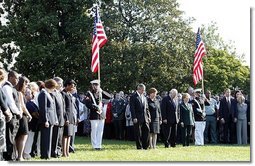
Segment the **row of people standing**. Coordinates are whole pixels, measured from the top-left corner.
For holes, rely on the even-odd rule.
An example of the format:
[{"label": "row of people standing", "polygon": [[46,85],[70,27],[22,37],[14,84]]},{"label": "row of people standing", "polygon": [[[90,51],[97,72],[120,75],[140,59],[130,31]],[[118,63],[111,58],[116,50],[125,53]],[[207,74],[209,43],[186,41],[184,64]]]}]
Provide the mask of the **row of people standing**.
[{"label": "row of people standing", "polygon": [[29,81],[25,76],[20,77],[15,71],[8,72],[8,78],[4,69],[0,69],[0,75],[2,84],[1,89],[1,108],[0,112],[3,112],[5,117],[1,118],[1,133],[1,141],[0,160],[23,160],[23,153],[25,145],[27,139],[28,127],[28,123],[32,118],[26,107],[24,103],[24,95],[26,87]]},{"label": "row of people standing", "polygon": [[[230,140],[237,136],[237,144],[247,144],[247,124],[249,124],[249,105],[242,94],[235,99],[232,99],[232,105],[224,108],[225,101],[230,95],[230,90],[227,89],[224,97],[220,100],[220,104],[217,104],[216,100],[211,97],[211,92],[207,91],[205,97],[201,93],[201,89],[193,90],[192,96],[187,93],[183,94],[181,102],[178,102],[177,97],[178,92],[176,89],[172,89],[169,94],[162,99],[161,104],[157,106],[159,111],[159,119],[155,124],[155,119],[152,119],[151,112],[155,107],[155,101],[154,103],[154,107],[149,107],[152,102],[150,95],[150,91],[155,88],[150,89],[147,100],[144,95],[145,89],[145,85],[139,84],[136,92],[131,95],[130,100],[130,107],[131,115],[135,130],[136,144],[137,149],[148,149],[149,143],[149,133],[158,133],[155,131],[155,127],[150,127],[157,124],[159,128],[161,123],[164,144],[166,148],[176,146],[177,124],[180,124],[181,128],[182,142],[183,146],[189,146],[189,143],[193,135],[194,137],[195,145],[202,145],[210,139],[212,143],[217,143],[217,133],[215,125],[217,123],[217,119],[220,119],[220,123],[224,130],[223,132],[225,143],[229,143],[236,144]],[[238,130],[233,137],[231,127],[234,127]],[[152,142],[150,144],[153,148]],[[236,92],[237,94],[242,92]],[[209,133],[211,137],[208,137]]]},{"label": "row of people standing", "polygon": [[[73,95],[76,85],[75,81],[71,79],[66,80],[63,85],[63,80],[58,77],[53,78],[45,81],[45,88],[42,88],[38,95],[38,123],[34,125],[37,125],[40,133],[40,158],[45,159],[49,159],[52,157],[58,157],[62,156],[65,157],[69,157],[70,148],[71,142],[71,138],[74,137],[75,131],[75,125],[77,125],[79,117],[78,116],[78,108],[76,104],[76,99]],[[36,110],[31,110],[32,113]],[[31,148],[31,141],[30,146]]]},{"label": "row of people standing", "polygon": [[[176,147],[177,125],[179,121],[178,108],[179,107],[178,102],[176,99],[178,92],[176,89],[172,89],[167,96],[165,96],[160,102],[157,98],[157,90],[154,88],[149,89],[148,94],[148,98],[144,97],[145,87],[144,83],[137,86],[137,91],[131,95],[129,105],[130,103],[130,107],[131,115],[134,125],[134,129],[136,144],[137,149],[141,149],[156,148],[157,136],[162,130],[163,134],[163,140],[166,148],[172,147]],[[191,127],[194,123],[194,118],[193,109],[187,109],[189,113],[183,113],[181,117],[181,122],[186,124],[181,125],[186,132],[190,133]],[[187,139],[183,139],[185,140],[189,139],[190,134],[186,134]],[[191,117],[186,118],[187,115],[193,115],[193,118]],[[188,108],[192,108],[190,104]],[[161,125],[162,129],[159,129]],[[184,95],[185,99],[187,97]],[[183,131],[183,135],[185,135]]]},{"label": "row of people standing", "polygon": [[26,158],[34,157],[36,153],[43,159],[48,159],[52,157],[58,157],[60,156],[69,157],[69,146],[73,144],[70,141],[72,136],[74,141],[74,130],[79,118],[78,108],[75,103],[77,99],[72,94],[75,89],[76,83],[70,79],[66,80],[64,84],[64,89],[62,89],[63,81],[61,78],[57,77],[53,79],[46,80],[44,84],[41,80],[38,84],[42,85],[40,87],[34,82],[30,83],[28,79],[14,71],[10,71],[7,79],[5,70],[0,69],[0,82],[2,83],[0,91],[0,96],[1,110],[0,108],[1,118],[0,122],[1,126],[0,160],[14,161],[16,160],[20,161]]},{"label": "row of people standing", "polygon": [[245,100],[244,96],[240,90],[236,91],[234,97],[231,96],[231,90],[226,88],[225,93],[225,97],[222,98],[220,102],[219,111],[219,118],[223,128],[223,143],[237,144],[247,144],[247,131],[249,131],[248,126],[249,128],[250,122],[250,105],[249,101]]}]

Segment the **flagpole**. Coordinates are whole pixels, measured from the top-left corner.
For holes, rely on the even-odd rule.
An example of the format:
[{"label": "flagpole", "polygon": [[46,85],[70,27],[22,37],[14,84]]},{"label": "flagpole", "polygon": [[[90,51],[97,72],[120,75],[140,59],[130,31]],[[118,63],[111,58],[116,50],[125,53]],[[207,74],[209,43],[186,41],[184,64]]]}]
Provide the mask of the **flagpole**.
[{"label": "flagpole", "polygon": [[[98,50],[98,63],[99,61],[98,66],[98,73],[99,87],[99,105],[102,113],[102,97],[101,82],[101,75],[100,68],[101,70],[100,63],[100,53]],[[98,13],[99,7],[98,9],[98,4],[96,4],[97,11]]]},{"label": "flagpole", "polygon": [[205,94],[204,87],[204,75],[203,73],[202,80],[202,94],[204,95]]},{"label": "flagpole", "polygon": [[101,111],[100,111],[102,114],[102,95],[101,82],[101,77],[100,73],[101,75],[100,70],[100,62],[98,65],[98,73],[99,87],[99,104]]}]

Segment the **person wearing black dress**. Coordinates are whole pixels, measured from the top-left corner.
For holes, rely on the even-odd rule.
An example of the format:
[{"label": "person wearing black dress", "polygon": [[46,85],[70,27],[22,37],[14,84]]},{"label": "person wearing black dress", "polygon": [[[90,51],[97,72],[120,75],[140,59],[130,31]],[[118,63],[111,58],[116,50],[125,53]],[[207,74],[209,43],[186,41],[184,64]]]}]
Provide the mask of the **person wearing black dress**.
[{"label": "person wearing black dress", "polygon": [[157,91],[155,88],[151,88],[150,90],[149,88],[148,95],[149,95],[147,101],[148,99],[148,105],[151,118],[151,121],[149,125],[150,127],[150,143],[149,147],[154,149],[156,148],[157,136],[160,132],[160,125],[162,122],[161,113],[160,104],[157,98],[156,99]]},{"label": "person wearing black dress", "polygon": [[20,76],[18,83],[15,87],[18,92],[18,96],[20,105],[21,112],[23,112],[22,117],[19,121],[19,128],[15,139],[17,148],[18,156],[17,160],[20,161],[24,160],[23,155],[24,150],[26,141],[27,141],[29,128],[28,127],[28,122],[30,122],[32,118],[32,117],[26,107],[25,102],[24,104],[25,99],[24,98],[26,90],[27,85],[29,82],[29,81],[26,77],[22,76],[21,78]]}]

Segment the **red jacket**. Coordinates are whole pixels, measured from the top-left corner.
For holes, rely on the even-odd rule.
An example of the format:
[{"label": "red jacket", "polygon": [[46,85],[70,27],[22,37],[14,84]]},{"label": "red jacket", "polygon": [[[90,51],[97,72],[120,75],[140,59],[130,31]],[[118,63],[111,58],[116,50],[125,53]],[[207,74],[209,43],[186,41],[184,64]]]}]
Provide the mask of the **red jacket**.
[{"label": "red jacket", "polygon": [[110,101],[107,105],[106,116],[105,123],[108,124],[112,122],[112,118],[113,118],[111,110],[112,108],[112,104]]}]

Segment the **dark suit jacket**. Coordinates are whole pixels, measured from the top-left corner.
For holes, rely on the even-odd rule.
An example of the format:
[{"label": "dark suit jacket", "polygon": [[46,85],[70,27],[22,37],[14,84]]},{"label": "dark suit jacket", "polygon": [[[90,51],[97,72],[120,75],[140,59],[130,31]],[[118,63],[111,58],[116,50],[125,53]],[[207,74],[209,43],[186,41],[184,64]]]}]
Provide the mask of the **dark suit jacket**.
[{"label": "dark suit jacket", "polygon": [[176,124],[177,124],[179,120],[178,117],[175,103],[174,102],[169,95],[165,97],[164,97],[162,101],[161,108],[162,120],[167,120],[167,123]]},{"label": "dark suit jacket", "polygon": [[194,117],[194,113],[192,107],[193,106],[189,103],[187,103],[191,106],[189,107],[188,107],[182,102],[180,105],[180,122],[183,122],[185,126],[186,125],[194,125],[195,120]]},{"label": "dark suit jacket", "polygon": [[29,127],[29,129],[33,131],[34,132],[36,132],[38,128],[38,121],[39,119],[33,116],[34,111],[35,112],[39,113],[39,109],[37,105],[32,101],[28,101],[26,104],[26,107],[29,112],[32,116],[32,120],[28,123]]},{"label": "dark suit jacket", "polygon": [[225,121],[228,120],[229,116],[231,116],[232,120],[233,121],[236,116],[237,118],[237,101],[235,99],[231,98],[231,106],[229,111],[228,104],[226,98],[226,97],[222,98],[220,101],[220,105],[219,109],[220,119],[223,118],[224,118]]},{"label": "dark suit jacket", "polygon": [[73,114],[77,111],[72,109],[75,109],[75,101],[73,101],[72,96],[72,94],[68,93],[67,92],[65,89],[60,93],[62,93],[65,103],[65,113],[64,115],[65,121],[69,121],[70,124],[75,124],[76,117],[75,116],[77,115]]},{"label": "dark suit jacket", "polygon": [[114,99],[112,102],[112,114],[116,113],[117,115],[117,117],[114,117],[113,115],[113,119],[116,120],[122,120],[126,117],[125,116],[126,103],[124,99],[120,98],[119,100]]},{"label": "dark suit jacket", "polygon": [[57,115],[56,114],[56,110],[54,98],[52,98],[52,101],[46,94],[46,90],[42,90],[39,95],[38,97],[39,111],[39,119],[38,123],[40,124],[44,124],[45,122],[49,122],[50,125],[55,125],[58,121]]},{"label": "dark suit jacket", "polygon": [[80,119],[80,111],[83,111],[79,109],[80,99],[77,93],[76,93],[72,95],[74,96],[72,97],[75,97],[75,102],[74,106],[76,111],[76,118],[77,120]]},{"label": "dark suit jacket", "polygon": [[150,121],[150,115],[148,107],[148,103],[146,97],[144,97],[144,104],[143,104],[141,99],[137,93],[136,91],[135,94],[134,92],[130,98],[130,108],[132,119],[138,118],[137,119],[138,123],[145,123],[143,122],[149,123]]},{"label": "dark suit jacket", "polygon": [[66,112],[65,111],[65,102],[63,97],[61,93],[56,91],[52,93],[54,96],[56,107],[56,111],[58,119],[58,124],[59,122],[58,126],[64,126],[65,122],[64,116]]}]

